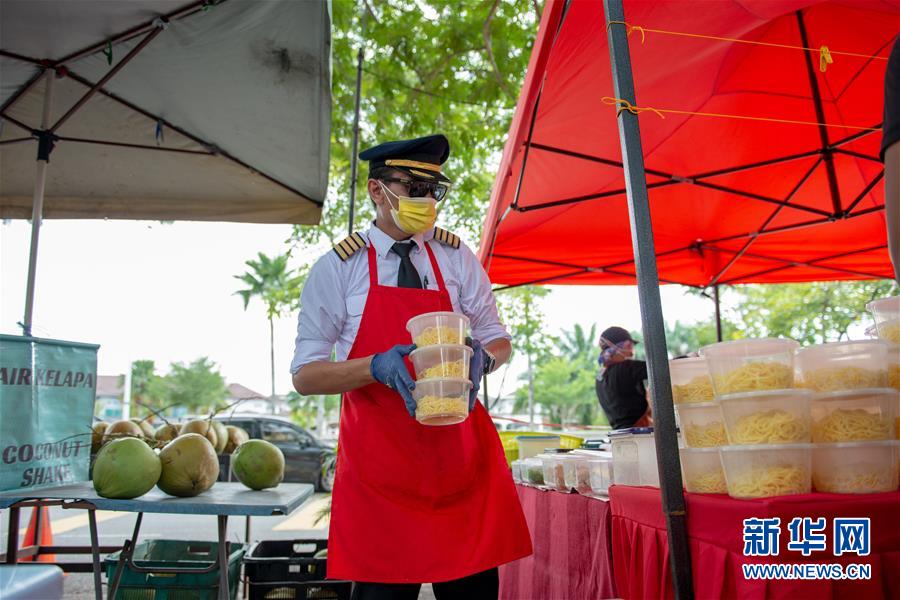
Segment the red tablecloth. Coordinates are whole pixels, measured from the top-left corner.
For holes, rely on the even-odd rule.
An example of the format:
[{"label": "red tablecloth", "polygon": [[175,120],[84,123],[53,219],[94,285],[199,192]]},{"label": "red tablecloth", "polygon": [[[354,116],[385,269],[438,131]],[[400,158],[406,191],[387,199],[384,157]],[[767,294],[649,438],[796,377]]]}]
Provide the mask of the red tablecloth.
[{"label": "red tablecloth", "polygon": [[532,537],[534,552],[531,556],[500,567],[500,598],[511,600],[599,599],[616,597],[612,563],[609,502],[574,494],[546,491],[524,486],[517,486],[519,495]]},{"label": "red tablecloth", "polygon": [[[881,598],[900,598],[900,492],[856,496],[827,494],[814,494],[750,501],[735,500],[723,495],[686,494],[688,531],[691,552],[694,590],[697,598],[798,599],[850,598],[854,600],[873,600]],[[674,598],[668,561],[667,535],[658,488],[614,486],[610,490],[613,548],[617,589],[623,598]],[[871,580],[745,580],[741,567],[745,563],[850,563],[871,565]],[[778,556],[759,558],[743,557],[743,519],[753,517],[781,517],[780,551]],[[871,554],[867,556],[845,555],[834,557],[832,544],[834,517],[869,517],[871,521]],[[827,517],[827,549],[804,558],[801,552],[787,550],[789,535],[787,526],[793,517]]]}]

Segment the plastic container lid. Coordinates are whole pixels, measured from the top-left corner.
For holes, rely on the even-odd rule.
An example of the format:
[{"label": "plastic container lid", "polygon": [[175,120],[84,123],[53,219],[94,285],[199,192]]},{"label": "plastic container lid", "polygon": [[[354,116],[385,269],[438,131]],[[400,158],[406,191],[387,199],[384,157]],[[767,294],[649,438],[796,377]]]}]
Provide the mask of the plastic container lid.
[{"label": "plastic container lid", "polygon": [[771,390],[762,390],[729,394],[718,397],[720,403],[738,400],[762,398],[773,396],[796,396],[801,397],[810,396],[814,393],[808,389],[792,388],[793,389]]},{"label": "plastic container lid", "polygon": [[731,356],[763,356],[773,354],[779,354],[792,351],[799,347],[799,342],[786,338],[753,338],[720,342],[702,347],[699,352],[701,357],[718,356],[724,357]]},{"label": "plastic container lid", "polygon": [[772,444],[750,445],[732,445],[720,447],[716,449],[723,452],[767,451],[778,450],[800,450],[813,448],[814,444],[810,443],[797,443],[795,444]]},{"label": "plastic container lid", "polygon": [[653,427],[634,427],[624,429],[614,430],[609,433],[610,438],[614,437],[618,437],[628,435],[642,435],[651,434],[655,431]]}]

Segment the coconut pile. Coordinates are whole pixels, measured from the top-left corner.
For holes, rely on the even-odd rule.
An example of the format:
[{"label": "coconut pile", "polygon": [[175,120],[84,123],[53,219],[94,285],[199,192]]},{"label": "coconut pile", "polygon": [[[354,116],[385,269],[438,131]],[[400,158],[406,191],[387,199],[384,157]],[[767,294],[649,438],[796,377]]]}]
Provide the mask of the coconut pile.
[{"label": "coconut pile", "polygon": [[239,427],[227,426],[213,419],[196,419],[181,425],[167,423],[155,430],[144,420],[121,420],[113,423],[99,422],[92,427],[92,452],[96,457],[93,465],[92,482],[97,494],[105,498],[130,499],[144,495],[155,486],[167,494],[180,497],[194,497],[212,488],[220,474],[217,454],[230,454],[233,471],[241,483],[254,491],[276,487],[284,478],[284,456],[276,446],[263,440],[251,440],[247,432]]}]

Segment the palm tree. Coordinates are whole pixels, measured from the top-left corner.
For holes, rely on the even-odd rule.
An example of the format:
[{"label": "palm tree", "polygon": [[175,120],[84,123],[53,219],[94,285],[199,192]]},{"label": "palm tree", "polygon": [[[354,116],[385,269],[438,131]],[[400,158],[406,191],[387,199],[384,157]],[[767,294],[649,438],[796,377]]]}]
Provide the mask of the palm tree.
[{"label": "palm tree", "polygon": [[597,353],[596,330],[596,324],[592,324],[590,331],[586,333],[584,328],[579,324],[575,324],[573,331],[563,331],[563,335],[560,341],[560,350],[563,356],[564,356],[574,363],[592,366],[596,358]]},{"label": "palm tree", "polygon": [[243,274],[233,276],[245,284],[248,288],[234,292],[243,299],[245,311],[252,297],[259,297],[266,306],[270,330],[271,390],[271,396],[275,397],[274,334],[274,319],[283,315],[284,311],[294,306],[299,299],[306,274],[305,270],[295,271],[289,269],[287,265],[289,254],[270,257],[260,252],[257,260],[249,260],[244,263],[250,268]]}]

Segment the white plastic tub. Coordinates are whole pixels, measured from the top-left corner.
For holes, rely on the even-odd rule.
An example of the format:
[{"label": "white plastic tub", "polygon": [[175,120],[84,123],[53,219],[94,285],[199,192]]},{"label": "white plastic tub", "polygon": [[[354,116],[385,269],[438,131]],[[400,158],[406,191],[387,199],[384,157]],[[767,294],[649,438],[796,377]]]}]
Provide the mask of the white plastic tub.
[{"label": "white plastic tub", "polygon": [[810,401],[813,395],[809,390],[793,389],[742,393],[720,397],[720,404],[725,420],[729,443],[733,445],[763,444],[805,443],[811,440]]},{"label": "white plastic tub", "polygon": [[800,344],[792,340],[777,338],[764,338],[723,342],[702,347],[699,354],[707,360],[715,394],[719,396],[729,394],[772,389],[785,389],[794,387],[794,352]]},{"label": "white plastic tub", "polygon": [[712,402],[714,396],[712,386],[712,380],[709,376],[709,368],[706,363],[706,359],[701,357],[694,358],[681,358],[669,360],[669,374],[672,379],[672,401],[676,404],[686,404],[696,402]]},{"label": "white plastic tub", "polygon": [[679,419],[680,427],[686,446],[695,448],[708,447],[715,447],[727,445],[726,429],[720,406],[716,401],[707,403],[683,404],[675,407]]},{"label": "white plastic tub", "polygon": [[568,458],[565,453],[544,453],[535,457],[541,459],[544,479],[544,483],[545,487],[561,491],[567,491],[564,475],[564,469],[563,464]]},{"label": "white plastic tub", "polygon": [[452,312],[438,311],[419,315],[410,319],[405,326],[411,335],[413,343],[419,348],[439,344],[464,345],[469,329],[469,319],[464,315]]},{"label": "white plastic tub", "polygon": [[669,368],[672,386],[673,401],[675,404],[709,402],[715,399],[706,359],[701,357],[674,359],[669,361]]},{"label": "white plastic tub", "polygon": [[655,448],[655,440],[652,428],[633,428],[615,431],[610,433],[611,450],[613,458],[613,478],[617,484],[640,486],[650,486],[659,487],[659,478]]},{"label": "white plastic tub", "polygon": [[589,459],[588,464],[590,485],[591,491],[590,495],[594,497],[603,497],[607,496],[609,487],[614,483],[613,464],[612,458],[598,458],[596,459]]},{"label": "white plastic tub", "polygon": [[544,487],[543,465],[542,460],[536,456],[524,459],[521,469],[522,469],[523,483],[527,483],[534,486],[540,487]]},{"label": "white plastic tub", "polygon": [[468,417],[468,398],[472,383],[465,379],[440,378],[418,381],[412,393],[413,397],[417,404],[416,413],[416,419],[424,425],[433,425],[440,426],[460,423]]},{"label": "white plastic tub", "polygon": [[888,386],[900,391],[900,344],[890,344],[888,348],[887,360],[888,362]]},{"label": "white plastic tub", "polygon": [[516,437],[519,453],[518,455],[520,459],[532,457],[542,453],[549,448],[558,448],[560,444],[560,436],[556,435],[532,436],[526,436],[522,435]]},{"label": "white plastic tub", "polygon": [[872,314],[874,318],[878,335],[879,338],[896,344],[900,344],[900,295],[872,301],[865,306]]},{"label": "white plastic tub", "polygon": [[855,390],[827,393],[814,396],[811,402],[812,434],[812,442],[823,443],[888,440],[895,437],[895,422],[899,392],[890,388],[879,388],[867,390]]},{"label": "white plastic tub", "polygon": [[897,456],[895,450],[896,442],[888,441],[815,444],[813,451],[813,484],[816,490],[822,492],[849,494],[861,494],[894,491],[898,486]]},{"label": "white plastic tub", "polygon": [[888,344],[880,340],[863,340],[822,344],[802,349],[797,352],[796,363],[802,387],[816,391],[825,392],[843,390],[885,387],[888,383]]},{"label": "white plastic tub", "polygon": [[693,493],[727,493],[727,488],[718,448],[683,448],[679,450],[680,454],[683,481],[686,491]]},{"label": "white plastic tub", "polygon": [[567,460],[563,462],[563,466],[565,483],[566,488],[571,489],[585,495],[591,495],[592,490],[590,480],[589,461],[601,458],[605,458],[611,461],[611,453],[589,450],[580,450],[576,449],[569,453]]},{"label": "white plastic tub", "polygon": [[469,379],[469,366],[473,351],[469,346],[463,345],[439,344],[416,349],[410,355],[417,381],[435,378],[450,378]]},{"label": "white plastic tub", "polygon": [[511,463],[511,469],[513,480],[517,483],[521,483],[524,479],[523,471],[524,461],[522,460],[516,460]]},{"label": "white plastic tub", "polygon": [[780,444],[782,445],[728,446],[719,448],[729,496],[734,498],[745,499],[803,494],[811,492],[811,476],[812,444]]}]

